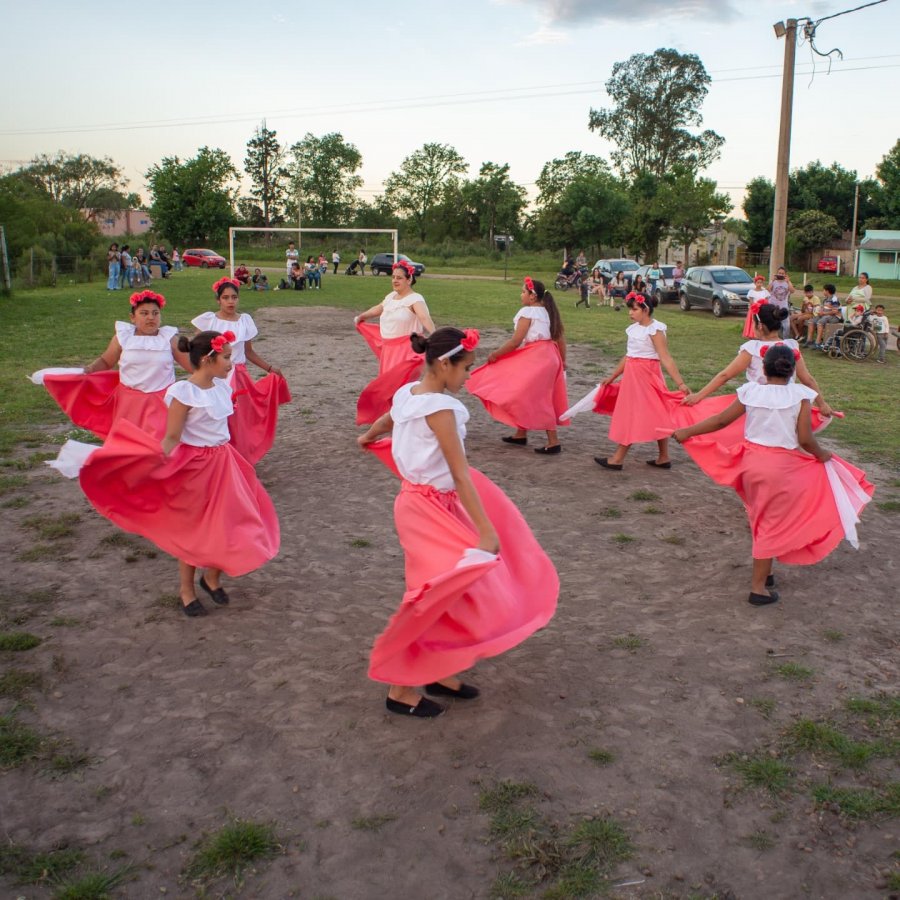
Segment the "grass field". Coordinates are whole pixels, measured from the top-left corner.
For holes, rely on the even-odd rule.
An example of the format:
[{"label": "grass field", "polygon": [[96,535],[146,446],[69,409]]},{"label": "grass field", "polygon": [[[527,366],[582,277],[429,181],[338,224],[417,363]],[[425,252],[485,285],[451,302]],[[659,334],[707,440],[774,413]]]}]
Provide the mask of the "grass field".
[{"label": "grass field", "polygon": [[[0,364],[0,451],[6,453],[18,443],[34,441],[29,435],[37,425],[65,422],[64,416],[43,390],[28,383],[25,376],[42,366],[86,364],[102,352],[112,334],[114,320],[127,318],[128,292],[108,294],[103,285],[93,283],[24,291],[0,300],[2,360]],[[890,352],[888,366],[826,359],[822,354],[809,352],[806,361],[834,408],[845,411],[847,419],[833,423],[827,435],[852,449],[852,456],[900,465],[900,415],[897,398],[900,381],[900,354]],[[696,390],[733,358],[741,341],[742,318],[736,316],[718,320],[704,310],[685,313],[672,304],[658,311],[659,318],[668,323],[671,349],[689,386]],[[510,282],[425,278],[418,284],[438,324],[509,328],[519,302],[519,268]],[[322,291],[243,293],[242,309],[251,313],[260,306],[328,305],[348,309],[348,329],[352,327],[349,314],[375,304],[390,289],[388,278],[325,276]],[[558,295],[568,340],[597,347],[599,363],[612,364],[624,351],[623,329],[629,324],[625,313],[606,308],[574,309],[574,294]],[[190,318],[214,305],[210,285],[221,273],[191,269],[155,285],[168,299],[163,320],[190,332]],[[886,301],[888,318],[894,323],[900,322],[900,298]],[[552,281],[552,271],[529,269],[532,276]]]}]

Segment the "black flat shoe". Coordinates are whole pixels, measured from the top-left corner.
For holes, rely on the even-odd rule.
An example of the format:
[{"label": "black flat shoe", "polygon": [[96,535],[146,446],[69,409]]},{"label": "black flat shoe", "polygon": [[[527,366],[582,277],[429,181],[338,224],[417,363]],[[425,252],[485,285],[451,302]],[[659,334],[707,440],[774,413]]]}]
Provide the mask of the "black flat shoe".
[{"label": "black flat shoe", "polygon": [[198,599],[195,598],[190,604],[182,605],[184,614],[189,617],[198,617],[208,615],[208,612]]},{"label": "black flat shoe", "polygon": [[654,460],[645,460],[646,464],[657,468],[666,469],[671,469],[672,465],[671,461],[660,463]]},{"label": "black flat shoe", "polygon": [[460,688],[454,689],[437,682],[425,686],[426,693],[434,695],[453,697],[459,699],[473,699],[479,697],[480,693],[479,688],[466,684],[461,684]]},{"label": "black flat shoe", "polygon": [[773,591],[768,594],[764,594],[750,593],[748,601],[751,605],[758,606],[770,605],[779,601],[779,594]]},{"label": "black flat shoe", "polygon": [[534,448],[534,453],[545,455],[549,455],[558,454],[562,452],[562,446],[558,444],[553,446],[546,447],[542,447]]},{"label": "black flat shoe", "polygon": [[445,711],[443,707],[423,696],[415,706],[393,700],[389,696],[386,700],[386,707],[388,711],[403,715],[409,715],[414,717],[427,718],[437,717]]},{"label": "black flat shoe", "polygon": [[768,589],[775,586],[775,578],[774,574],[769,574],[766,579],[765,585]]},{"label": "black flat shoe", "polygon": [[622,464],[613,464],[609,462],[607,458],[594,457],[594,461],[599,465],[604,468],[616,471],[620,471],[624,468]]},{"label": "black flat shoe", "polygon": [[527,445],[527,437],[520,438],[512,436],[504,436],[501,440],[506,443],[521,446]]},{"label": "black flat shoe", "polygon": [[204,577],[202,575],[199,580],[200,587],[210,596],[214,603],[221,606],[227,605],[229,603],[230,599],[227,593],[220,587],[215,589],[211,589],[206,582]]}]

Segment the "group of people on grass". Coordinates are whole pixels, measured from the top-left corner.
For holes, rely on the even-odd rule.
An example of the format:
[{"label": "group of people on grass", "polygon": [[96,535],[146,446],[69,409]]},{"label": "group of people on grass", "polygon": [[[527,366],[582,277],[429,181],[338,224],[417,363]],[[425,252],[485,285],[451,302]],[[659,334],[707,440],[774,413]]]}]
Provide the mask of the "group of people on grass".
[{"label": "group of people on grass", "polygon": [[157,275],[166,278],[171,270],[180,271],[182,267],[181,257],[174,247],[170,258],[163,246],[155,244],[151,247],[149,257],[145,255],[144,249],[140,247],[132,254],[129,244],[124,244],[120,247],[116,241],[109,245],[107,256],[108,277],[107,290],[111,291],[124,289],[126,285],[130,288],[149,284],[153,279],[152,266],[158,266]]},{"label": "group of people on grass", "polygon": [[[390,293],[353,321],[378,360],[378,374],[358,395],[356,423],[368,426],[356,441],[396,475],[401,486],[394,504],[395,526],[405,555],[406,591],[394,616],[371,647],[369,677],[388,685],[386,708],[394,714],[431,719],[446,708],[431,697],[473,701],[480,690],[459,676],[476,662],[514,647],[550,621],[559,595],[559,574],[515,506],[497,484],[469,465],[464,447],[470,413],[457,397],[465,385],[494,419],[513,430],[501,439],[511,448],[525,448],[532,430],[548,435],[534,450],[540,457],[560,457],[559,430],[585,409],[609,416],[613,453],[594,459],[607,472],[621,472],[632,444],[656,444],[648,467],[670,470],[669,440],[675,438],[708,477],[735,490],[747,510],[753,541],[749,604],[762,607],[779,601],[772,561],[806,566],[823,559],[845,538],[856,545],[855,523],[874,490],[862,472],[820,446],[813,435],[834,414],[800,356],[796,341],[781,338],[788,311],[773,303],[760,303],[753,314],[754,337],[742,344],[735,359],[699,391],[691,392],[667,345],[665,324],[655,319],[655,300],[635,291],[627,298],[626,352],[611,374],[571,408],[566,391],[566,344],[563,324],[552,293],[537,279],[524,278],[511,335],[475,367],[480,335],[474,328],[436,327],[411,265],[401,261],[393,267]],[[196,584],[219,607],[231,601],[221,579],[257,569],[278,552],[280,536],[276,510],[253,470],[274,441],[279,406],[291,398],[281,371],[253,349],[257,326],[239,307],[240,281],[224,278],[214,284],[215,307],[193,319],[193,337],[161,324],[165,298],[148,290],[131,295],[129,321],[118,322],[106,352],[82,370],[43,370],[35,375],[75,423],[99,435],[103,447],[67,442],[53,466],[77,478],[94,508],[122,528],[142,535],[179,560],[181,603],[191,619],[208,613],[196,594]],[[742,373],[747,380],[734,395],[715,395],[716,390]],[[246,371],[248,361],[267,373],[255,383]],[[176,364],[189,374],[176,382]],[[678,389],[666,387],[664,369]]]}]

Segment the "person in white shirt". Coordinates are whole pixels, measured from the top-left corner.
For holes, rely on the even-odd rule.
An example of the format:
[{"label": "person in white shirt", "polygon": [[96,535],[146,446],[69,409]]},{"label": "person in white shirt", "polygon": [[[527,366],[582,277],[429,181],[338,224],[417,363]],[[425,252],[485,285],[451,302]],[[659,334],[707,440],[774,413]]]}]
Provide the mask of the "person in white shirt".
[{"label": "person in white shirt", "polygon": [[299,265],[299,260],[300,256],[299,252],[296,248],[294,242],[290,242],[286,251],[286,278],[289,285],[290,285],[291,281],[292,270],[295,264]]},{"label": "person in white shirt", "polygon": [[885,358],[887,347],[887,342],[890,331],[890,324],[888,319],[885,314],[885,307],[879,303],[874,309],[874,315],[872,315],[870,320],[872,324],[878,346],[878,356],[876,362],[881,363],[887,362]]}]

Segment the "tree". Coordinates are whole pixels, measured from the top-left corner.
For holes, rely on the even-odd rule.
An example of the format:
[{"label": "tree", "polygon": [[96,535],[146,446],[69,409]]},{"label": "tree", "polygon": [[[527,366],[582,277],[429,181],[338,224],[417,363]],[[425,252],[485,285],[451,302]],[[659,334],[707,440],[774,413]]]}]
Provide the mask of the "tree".
[{"label": "tree", "polygon": [[876,168],[876,172],[881,186],[880,199],[882,208],[881,212],[886,228],[900,228],[900,140],[898,140],[893,147],[883,158]]},{"label": "tree", "polygon": [[787,231],[787,243],[791,253],[804,253],[808,254],[811,250],[825,247],[831,241],[841,235],[841,229],[839,224],[833,216],[816,209],[809,209],[794,213],[789,219]]},{"label": "tree", "polygon": [[318,137],[310,133],[290,148],[293,158],[290,168],[292,183],[292,195],[288,202],[289,214],[296,216],[296,201],[299,194],[304,225],[318,225],[322,227],[333,227],[351,220],[356,203],[356,191],[363,185],[363,179],[355,174],[362,164],[362,157],[355,145],[345,142],[341,134],[335,132]]},{"label": "tree", "polygon": [[466,182],[462,188],[462,197],[467,207],[477,221],[480,235],[486,237],[488,245],[493,247],[496,230],[500,228],[504,232],[518,232],[522,212],[526,204],[525,190],[512,182],[509,176],[509,164],[500,165],[490,162],[486,162],[480,167],[478,179]]},{"label": "tree", "polygon": [[274,222],[280,222],[285,200],[285,192],[288,173],[283,164],[284,150],[278,141],[276,132],[267,128],[265,119],[247,143],[247,155],[244,160],[244,168],[252,182],[251,197],[256,200],[262,212],[262,227],[271,227]]},{"label": "tree", "polygon": [[120,168],[108,157],[99,159],[86,154],[71,155],[59,150],[54,156],[43,154],[35,157],[21,172],[25,177],[44,190],[51,200],[75,209],[92,210],[92,218],[102,211],[140,206],[140,199],[137,195],[124,193],[127,182]]},{"label": "tree", "polygon": [[710,78],[698,56],[691,54],[681,54],[673,49],[659,49],[651,54],[633,54],[627,61],[615,63],[605,88],[614,105],[608,109],[590,110],[588,128],[599,133],[616,146],[612,153],[613,162],[624,176],[632,178],[648,173],[660,177],[677,165],[696,172],[705,168],[719,157],[724,138],[709,129],[695,135],[687,129],[702,125],[701,106],[708,92]]},{"label": "tree", "polygon": [[772,232],[774,211],[774,184],[766,178],[756,177],[748,183],[743,203],[743,209],[747,220],[744,235],[748,250],[753,253],[761,253],[770,245]]},{"label": "tree", "polygon": [[695,176],[693,172],[686,169],[677,169],[662,180],[658,200],[667,212],[668,234],[684,248],[685,258],[689,258],[690,245],[707,229],[712,221],[731,211],[732,204],[728,195],[716,192],[716,182],[710,179]]},{"label": "tree", "polygon": [[426,143],[423,147],[404,159],[398,171],[390,175],[385,184],[385,198],[397,212],[410,218],[418,231],[420,239],[425,240],[428,216],[432,209],[440,203],[447,187],[467,171],[468,166],[465,161],[453,147],[444,144]]},{"label": "tree", "polygon": [[544,164],[536,183],[539,191],[536,203],[539,208],[546,208],[558,201],[565,189],[573,182],[578,179],[610,174],[609,166],[603,158],[578,151],[570,151],[561,159],[554,159]]},{"label": "tree", "polygon": [[629,217],[630,205],[626,187],[608,172],[604,174],[586,175],[576,178],[566,186],[554,204],[546,207],[536,220],[538,234],[544,246],[563,247],[567,253],[577,246],[608,245],[619,242],[623,226]]},{"label": "tree", "polygon": [[195,157],[182,161],[177,157],[168,157],[150,168],[146,175],[153,200],[150,211],[157,229],[172,243],[203,243],[225,239],[228,227],[234,222],[237,188],[230,186],[239,176],[227,152],[202,146]]}]

